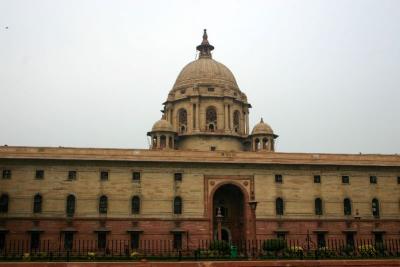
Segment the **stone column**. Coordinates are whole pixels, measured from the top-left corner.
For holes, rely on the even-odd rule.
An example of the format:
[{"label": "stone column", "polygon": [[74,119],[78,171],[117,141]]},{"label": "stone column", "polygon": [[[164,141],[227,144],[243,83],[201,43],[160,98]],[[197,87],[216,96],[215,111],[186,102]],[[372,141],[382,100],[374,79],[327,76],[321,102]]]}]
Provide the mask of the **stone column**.
[{"label": "stone column", "polygon": [[254,259],[256,255],[257,243],[256,228],[256,209],[258,202],[253,200],[252,200],[248,202],[251,212],[251,225],[252,229],[251,246],[252,251],[251,256],[252,254],[252,259]]},{"label": "stone column", "polygon": [[225,102],[224,105],[224,128],[226,132],[228,129],[228,106]]},{"label": "stone column", "polygon": [[157,149],[160,149],[161,148],[160,143],[160,137],[161,136],[157,135]]},{"label": "stone column", "polygon": [[246,134],[250,134],[249,131],[249,120],[248,113],[246,110],[245,119],[245,124]]}]

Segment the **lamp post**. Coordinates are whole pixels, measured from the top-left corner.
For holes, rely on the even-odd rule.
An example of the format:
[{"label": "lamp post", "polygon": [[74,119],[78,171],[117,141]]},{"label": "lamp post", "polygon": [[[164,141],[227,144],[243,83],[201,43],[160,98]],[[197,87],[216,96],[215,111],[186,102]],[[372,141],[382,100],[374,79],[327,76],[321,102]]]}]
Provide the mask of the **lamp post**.
[{"label": "lamp post", "polygon": [[256,240],[256,210],[258,202],[253,200],[252,200],[248,202],[248,203],[250,207],[251,212],[252,228],[252,256],[253,260],[255,258]]},{"label": "lamp post", "polygon": [[223,215],[221,213],[221,208],[219,207],[218,206],[216,218],[217,222],[217,238],[218,240],[222,240],[222,223]]}]

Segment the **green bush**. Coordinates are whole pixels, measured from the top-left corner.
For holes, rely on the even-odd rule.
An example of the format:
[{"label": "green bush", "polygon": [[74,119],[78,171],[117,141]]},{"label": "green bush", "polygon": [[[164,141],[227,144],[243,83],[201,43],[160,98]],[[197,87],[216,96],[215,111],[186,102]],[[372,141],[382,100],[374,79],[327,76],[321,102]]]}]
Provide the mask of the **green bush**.
[{"label": "green bush", "polygon": [[286,241],[282,239],[278,238],[280,239],[268,239],[263,242],[263,249],[264,251],[273,252],[277,252],[283,250],[286,246]]},{"label": "green bush", "polygon": [[362,245],[358,247],[359,252],[361,256],[366,257],[373,257],[377,255],[377,253],[375,247],[372,245]]},{"label": "green bush", "polygon": [[221,240],[215,240],[211,242],[209,248],[210,251],[216,251],[222,254],[226,254],[230,253],[230,246],[228,242]]}]

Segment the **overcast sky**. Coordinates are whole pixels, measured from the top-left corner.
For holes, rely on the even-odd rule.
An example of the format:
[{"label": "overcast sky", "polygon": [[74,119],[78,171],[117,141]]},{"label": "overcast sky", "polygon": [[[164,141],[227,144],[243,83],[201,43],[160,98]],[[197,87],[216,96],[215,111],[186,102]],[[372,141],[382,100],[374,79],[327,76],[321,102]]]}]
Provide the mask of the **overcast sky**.
[{"label": "overcast sky", "polygon": [[39,1],[0,0],[0,145],[148,148],[146,133],[161,116],[160,110],[180,70],[196,56],[195,48],[201,41],[203,28],[208,28],[209,42],[215,46],[213,58],[227,66],[234,74],[241,90],[246,93],[253,107],[250,111],[250,128],[263,117],[278,135],[277,151],[294,152],[357,153],[400,153],[400,1],[377,0],[341,1],[157,1],[70,1]]}]

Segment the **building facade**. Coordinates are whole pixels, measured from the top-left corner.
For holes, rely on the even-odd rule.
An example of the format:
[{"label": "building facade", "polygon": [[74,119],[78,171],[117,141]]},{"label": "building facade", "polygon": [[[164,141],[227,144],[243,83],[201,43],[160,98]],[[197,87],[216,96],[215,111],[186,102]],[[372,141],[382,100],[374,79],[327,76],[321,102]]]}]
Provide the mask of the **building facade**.
[{"label": "building facade", "polygon": [[200,57],[183,68],[165,102],[162,117],[147,134],[151,140],[150,149],[109,149],[0,146],[0,250],[9,240],[27,240],[33,248],[43,240],[61,240],[67,248],[76,240],[94,240],[100,248],[113,240],[126,240],[135,248],[144,240],[171,240],[175,246],[194,246],[202,240],[221,239],[231,241],[275,238],[304,239],[306,235],[311,236],[316,243],[323,244],[327,238],[336,238],[351,242],[356,238],[370,238],[378,240],[400,237],[400,155],[368,155],[296,153],[275,152],[275,141],[278,137],[269,125],[262,120],[249,131],[249,111],[251,107],[245,94],[240,90],[232,73],[227,67],[212,58],[213,46],[209,44],[205,31],[202,42],[197,48]]}]

